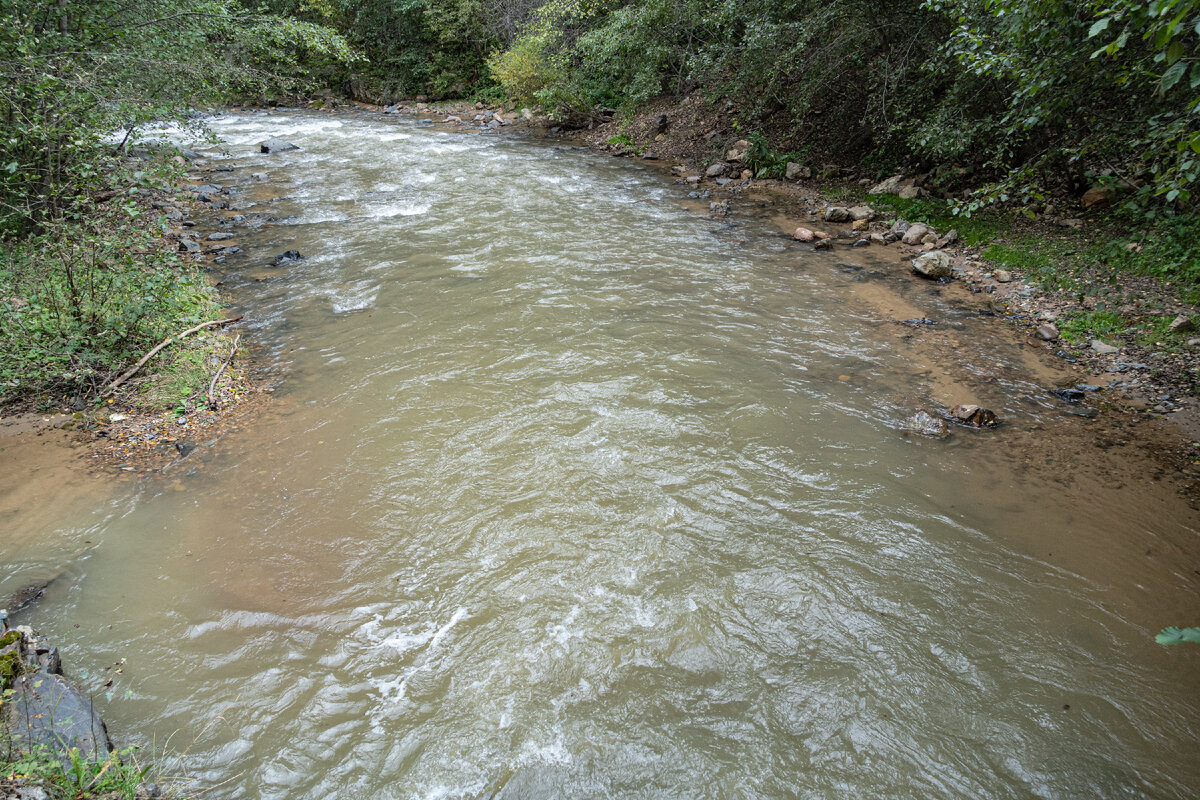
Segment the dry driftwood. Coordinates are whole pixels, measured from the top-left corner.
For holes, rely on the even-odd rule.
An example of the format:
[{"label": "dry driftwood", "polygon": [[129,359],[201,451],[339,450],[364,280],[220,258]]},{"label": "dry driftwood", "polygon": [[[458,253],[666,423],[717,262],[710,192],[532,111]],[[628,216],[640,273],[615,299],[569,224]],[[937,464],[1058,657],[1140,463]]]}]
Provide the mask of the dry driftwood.
[{"label": "dry driftwood", "polygon": [[136,364],[105,387],[101,394],[109,394],[113,392],[123,383],[139,371],[153,356],[172,343],[192,333],[210,327],[229,324],[242,320],[242,316],[205,322],[188,329],[165,340],[145,354]]},{"label": "dry driftwood", "polygon": [[217,370],[214,375],[210,383],[208,391],[208,403],[210,407],[215,410],[218,406],[214,396],[215,387],[221,376],[224,371],[236,355],[240,341],[240,334],[235,337],[230,353]]}]

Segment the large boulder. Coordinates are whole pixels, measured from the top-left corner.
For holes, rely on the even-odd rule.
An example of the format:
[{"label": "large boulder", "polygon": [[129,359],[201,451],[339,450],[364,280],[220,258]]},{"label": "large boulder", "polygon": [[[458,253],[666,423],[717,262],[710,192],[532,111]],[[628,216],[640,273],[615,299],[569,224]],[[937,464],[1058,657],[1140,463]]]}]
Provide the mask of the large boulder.
[{"label": "large boulder", "polygon": [[871,207],[864,205],[860,205],[849,208],[850,216],[855,220],[872,220],[875,216],[875,212]]},{"label": "large boulder", "polygon": [[949,254],[942,251],[933,251],[922,254],[913,260],[913,271],[923,277],[934,280],[951,277],[953,270],[953,260]]},{"label": "large boulder", "polygon": [[706,177],[713,178],[722,176],[726,173],[727,169],[725,164],[718,162],[712,164],[707,168],[705,173]]},{"label": "large boulder", "polygon": [[[21,746],[31,748],[42,745],[51,751],[62,754],[75,747],[84,758],[93,760],[105,758],[114,748],[104,723],[89,698],[58,674],[33,673],[19,676],[12,683],[13,694],[10,703],[8,724],[10,733]],[[70,764],[69,758],[59,755],[66,765]]]},{"label": "large boulder", "polygon": [[300,149],[297,146],[287,141],[275,137],[271,137],[260,143],[260,152],[270,154]]},{"label": "large boulder", "polygon": [[796,181],[802,179],[806,170],[806,169],[802,164],[795,162],[787,162],[786,166],[785,177],[787,181]]},{"label": "large boulder", "polygon": [[24,626],[9,631],[6,622],[0,621],[0,663],[6,696],[2,716],[4,741],[24,751],[42,746],[56,756],[67,770],[71,767],[70,750],[75,749],[85,759],[102,760],[114,749],[104,722],[98,714],[91,699],[63,677],[58,649],[45,642]]},{"label": "large boulder", "polygon": [[851,210],[845,207],[834,206],[829,208],[826,212],[824,216],[825,221],[829,222],[838,223],[849,222],[852,218]]},{"label": "large boulder", "polygon": [[1105,208],[1111,205],[1115,192],[1111,187],[1097,185],[1089,188],[1081,197],[1081,204],[1084,209],[1095,209]]},{"label": "large boulder", "polygon": [[895,175],[871,187],[868,192],[870,195],[889,194],[898,194],[904,177],[900,175]]},{"label": "large boulder", "polygon": [[931,231],[925,224],[919,223],[913,223],[902,236],[902,241],[904,244],[915,245],[920,244],[925,236]]}]

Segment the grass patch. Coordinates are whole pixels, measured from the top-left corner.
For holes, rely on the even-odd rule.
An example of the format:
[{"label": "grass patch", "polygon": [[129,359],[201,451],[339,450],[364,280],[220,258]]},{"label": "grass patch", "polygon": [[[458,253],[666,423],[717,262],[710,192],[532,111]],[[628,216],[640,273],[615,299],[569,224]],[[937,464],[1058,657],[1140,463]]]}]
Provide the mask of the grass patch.
[{"label": "grass patch", "polygon": [[911,222],[920,222],[932,227],[940,233],[945,233],[953,229],[957,230],[960,239],[970,246],[984,244],[1011,230],[1012,224],[1011,220],[998,213],[980,213],[967,217],[954,214],[951,208],[945,201],[929,199],[903,199],[895,195],[879,195],[877,210],[889,209],[895,217]]},{"label": "grass patch", "polygon": [[634,153],[640,154],[645,150],[645,146],[638,146],[633,138],[629,135],[625,133],[619,133],[612,136],[607,140],[609,144],[622,147]]},{"label": "grass patch", "polygon": [[1200,303],[1200,214],[1187,217],[1161,218],[1147,228],[1141,228],[1115,235],[1099,245],[1095,254],[1102,261],[1119,269],[1138,274],[1153,276],[1178,289],[1184,300],[1193,303]]},{"label": "grass patch", "polygon": [[1078,295],[1084,292],[1084,287],[1068,264],[1058,260],[1031,243],[992,243],[983,253],[984,257],[994,264],[1002,268],[1018,271],[1030,278],[1043,289],[1070,292]]},{"label": "grass patch", "polygon": [[166,352],[158,354],[154,371],[138,388],[137,405],[153,411],[173,409],[181,416],[205,402],[209,380],[228,355],[230,346],[227,336],[211,332],[200,332],[180,343],[174,344]]},{"label": "grass patch", "polygon": [[42,787],[50,798],[57,800],[69,798],[76,800],[115,800],[119,798],[135,800],[138,789],[152,771],[152,767],[139,765],[133,748],[110,754],[106,758],[94,760],[84,758],[75,747],[68,752],[70,766],[65,765],[51,752],[42,745],[27,752],[13,752],[9,758],[0,759],[0,779]]},{"label": "grass patch", "polygon": [[1151,317],[1146,319],[1138,326],[1137,339],[1138,343],[1149,348],[1155,348],[1163,352],[1174,353],[1185,350],[1187,341],[1197,335],[1193,332],[1182,333],[1178,332],[1172,332],[1168,329],[1174,317]]},{"label": "grass patch", "polygon": [[1130,323],[1119,313],[1106,310],[1072,312],[1063,317],[1058,324],[1062,338],[1072,343],[1076,343],[1098,339],[1111,339],[1126,332]]}]

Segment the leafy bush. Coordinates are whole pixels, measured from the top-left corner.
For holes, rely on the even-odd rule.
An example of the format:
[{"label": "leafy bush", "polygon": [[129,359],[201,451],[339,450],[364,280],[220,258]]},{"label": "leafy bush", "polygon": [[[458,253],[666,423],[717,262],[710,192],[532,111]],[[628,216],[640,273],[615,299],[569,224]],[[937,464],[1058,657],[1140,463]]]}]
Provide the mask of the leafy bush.
[{"label": "leafy bush", "polygon": [[0,332],[0,403],[19,395],[54,393],[85,396],[95,392],[105,381],[159,341],[215,314],[214,292],[194,268],[184,264],[162,244],[161,232],[152,222],[142,219],[136,205],[128,203],[90,211],[78,220],[51,224],[38,236],[0,243],[0,309],[6,321]]}]

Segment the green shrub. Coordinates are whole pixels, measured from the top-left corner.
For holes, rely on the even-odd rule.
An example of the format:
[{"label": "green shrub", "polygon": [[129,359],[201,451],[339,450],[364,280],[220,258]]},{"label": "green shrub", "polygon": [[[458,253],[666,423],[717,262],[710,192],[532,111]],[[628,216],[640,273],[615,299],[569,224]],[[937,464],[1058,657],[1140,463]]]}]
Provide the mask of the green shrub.
[{"label": "green shrub", "polygon": [[0,310],[6,322],[0,330],[0,403],[20,395],[43,394],[91,395],[118,370],[127,366],[160,340],[216,314],[213,290],[195,268],[182,263],[176,254],[164,248],[160,231],[152,221],[141,219],[136,205],[118,203],[105,210],[94,210],[79,221],[54,223],[42,234],[21,240],[0,241]]}]

